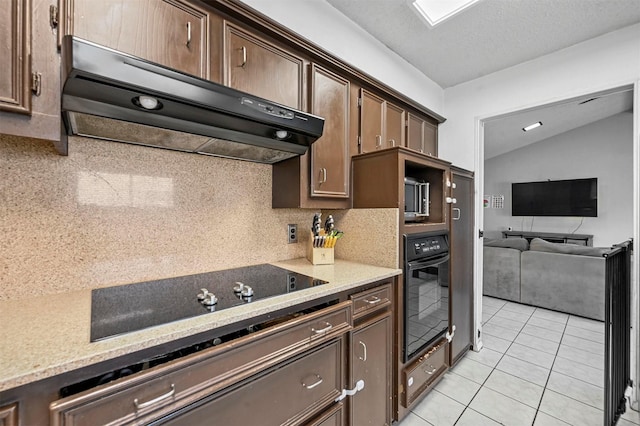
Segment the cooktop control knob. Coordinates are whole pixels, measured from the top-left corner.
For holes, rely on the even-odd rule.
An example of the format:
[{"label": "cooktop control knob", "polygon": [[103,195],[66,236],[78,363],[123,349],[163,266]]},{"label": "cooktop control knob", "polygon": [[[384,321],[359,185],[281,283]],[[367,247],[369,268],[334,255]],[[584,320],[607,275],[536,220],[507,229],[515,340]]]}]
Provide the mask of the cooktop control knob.
[{"label": "cooktop control knob", "polygon": [[242,293],[243,290],[245,285],[241,282],[236,282],[234,287],[233,289],[235,293]]},{"label": "cooktop control knob", "polygon": [[253,289],[250,286],[244,285],[241,291],[241,295],[246,298],[251,297],[254,295]]},{"label": "cooktop control knob", "polygon": [[211,306],[217,304],[218,300],[216,296],[212,293],[208,293],[202,301],[201,303],[206,306]]},{"label": "cooktop control knob", "polygon": [[202,290],[201,288],[201,294],[200,292],[197,296],[198,300],[202,301],[207,297],[209,293],[207,289],[203,288]]}]

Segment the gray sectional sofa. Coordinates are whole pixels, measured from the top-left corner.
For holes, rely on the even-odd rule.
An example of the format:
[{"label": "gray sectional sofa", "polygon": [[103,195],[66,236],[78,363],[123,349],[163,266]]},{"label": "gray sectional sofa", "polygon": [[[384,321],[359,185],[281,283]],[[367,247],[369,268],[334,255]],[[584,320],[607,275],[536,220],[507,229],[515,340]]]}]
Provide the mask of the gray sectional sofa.
[{"label": "gray sectional sofa", "polygon": [[575,245],[551,243],[537,238],[533,239],[530,244],[523,238],[508,238],[497,240],[484,240],[483,293],[486,295],[599,320],[604,320],[605,260],[602,255],[611,249]]}]

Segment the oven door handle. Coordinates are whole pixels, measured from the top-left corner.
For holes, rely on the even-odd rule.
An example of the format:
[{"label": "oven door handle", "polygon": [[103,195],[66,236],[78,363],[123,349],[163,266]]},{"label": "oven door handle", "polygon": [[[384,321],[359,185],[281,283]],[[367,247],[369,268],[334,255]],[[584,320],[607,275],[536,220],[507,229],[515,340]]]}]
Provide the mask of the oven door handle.
[{"label": "oven door handle", "polygon": [[443,263],[449,260],[449,254],[445,253],[437,257],[422,260],[418,260],[407,262],[407,270],[412,271],[417,269],[421,269],[426,267],[435,266],[439,264]]}]

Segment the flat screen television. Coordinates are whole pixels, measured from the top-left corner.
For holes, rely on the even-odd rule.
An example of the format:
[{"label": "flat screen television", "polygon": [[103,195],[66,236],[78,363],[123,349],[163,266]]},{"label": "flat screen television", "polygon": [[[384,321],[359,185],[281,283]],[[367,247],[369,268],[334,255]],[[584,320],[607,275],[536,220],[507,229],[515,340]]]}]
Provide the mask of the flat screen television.
[{"label": "flat screen television", "polygon": [[586,179],[578,179],[534,182],[512,183],[512,216],[564,216],[587,217],[597,217],[597,178],[588,178]]}]

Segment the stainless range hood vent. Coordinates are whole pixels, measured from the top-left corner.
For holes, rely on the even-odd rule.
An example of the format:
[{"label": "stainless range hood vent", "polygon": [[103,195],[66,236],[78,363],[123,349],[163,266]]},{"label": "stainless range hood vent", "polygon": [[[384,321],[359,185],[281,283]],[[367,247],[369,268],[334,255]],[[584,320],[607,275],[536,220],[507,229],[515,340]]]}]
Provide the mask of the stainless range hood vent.
[{"label": "stainless range hood vent", "polygon": [[161,148],[272,164],[305,153],[310,145],[322,135],[324,119],[205,80],[200,79],[165,67],[70,36],[65,36],[62,47],[63,67],[62,114],[67,134]]}]

